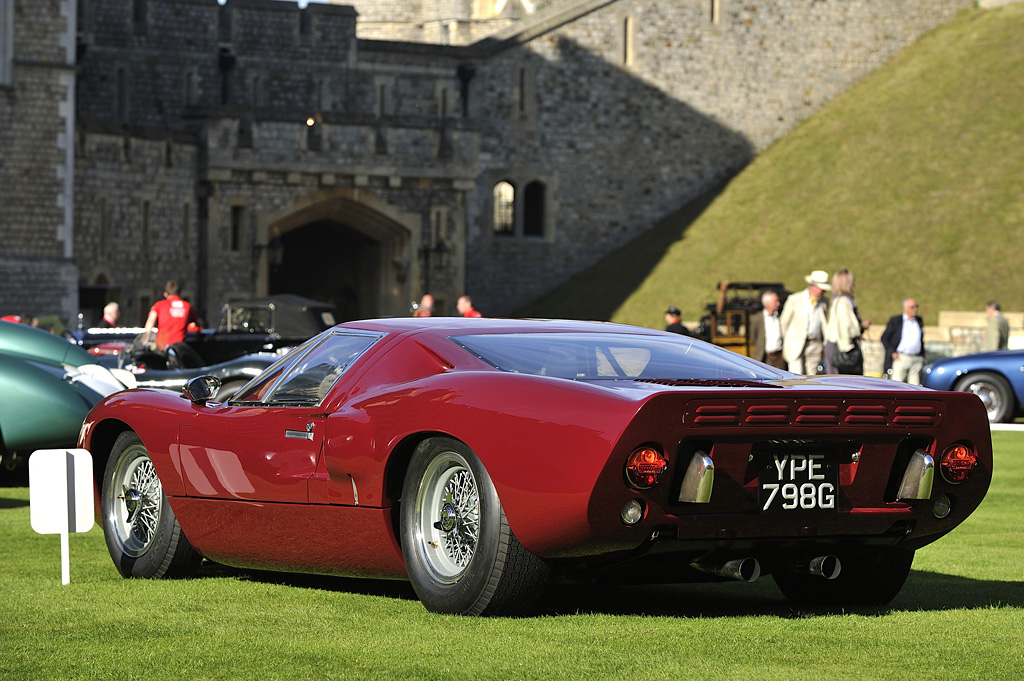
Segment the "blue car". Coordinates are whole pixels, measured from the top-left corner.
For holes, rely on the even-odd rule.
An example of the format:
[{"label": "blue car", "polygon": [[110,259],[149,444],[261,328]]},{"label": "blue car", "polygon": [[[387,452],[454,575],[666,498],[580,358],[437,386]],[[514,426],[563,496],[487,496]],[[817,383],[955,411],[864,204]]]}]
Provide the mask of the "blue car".
[{"label": "blue car", "polygon": [[1001,350],[944,359],[925,366],[922,382],[924,386],[935,389],[971,392],[979,396],[984,403],[991,423],[1008,422],[1024,414],[1024,350]]}]

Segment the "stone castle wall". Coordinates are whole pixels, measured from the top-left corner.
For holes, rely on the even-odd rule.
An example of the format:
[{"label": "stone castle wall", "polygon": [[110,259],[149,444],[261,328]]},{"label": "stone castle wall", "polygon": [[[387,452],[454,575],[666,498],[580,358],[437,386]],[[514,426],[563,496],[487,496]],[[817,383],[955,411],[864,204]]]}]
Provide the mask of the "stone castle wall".
[{"label": "stone castle wall", "polygon": [[[861,0],[856,2],[689,0],[674,2],[625,1],[606,3],[579,1],[599,9],[504,51],[481,63],[473,115],[482,127],[481,179],[470,203],[467,285],[485,310],[504,315],[550,290],[747,163],[750,158],[922,34],[972,3],[964,0]],[[526,182],[535,177],[549,183],[553,223],[542,239],[495,236],[490,228],[491,201],[487,186],[504,175]],[[525,72],[525,94],[520,94],[520,72]]]},{"label": "stone castle wall", "polygon": [[[49,12],[24,12],[25,0],[17,0],[19,25],[40,33],[16,44],[19,78],[36,72],[33,83],[0,90],[0,113],[13,122],[38,101],[43,125],[17,130],[0,155],[0,192],[27,212],[0,217],[4,233],[2,307],[75,308],[55,293],[75,279],[95,295],[118,295],[131,323],[141,318],[167,278],[178,278],[209,316],[227,297],[266,293],[269,274],[266,246],[273,235],[309,224],[345,226],[345,247],[371,242],[374,314],[402,314],[427,289],[449,303],[466,291],[486,314],[508,314],[554,287],[741,168],[751,157],[919,36],[973,2],[966,0],[849,1],[569,0],[552,4],[489,39],[465,47],[358,39],[357,7],[255,0],[89,1],[78,23],[77,91],[59,86],[70,67],[33,69],[33,49],[58,53],[68,36],[54,33],[72,2],[45,0]],[[494,186],[503,180],[515,186],[517,217],[511,235],[494,232]],[[374,3],[381,21],[392,15],[423,23],[422,2]],[[73,225],[60,201],[71,193],[55,168],[74,161]],[[38,270],[37,297],[13,296],[8,282],[31,279]],[[71,95],[78,108],[70,146],[60,106]],[[540,210],[525,216],[524,194],[540,188]]]},{"label": "stone castle wall", "polygon": [[[74,44],[75,4],[72,0],[40,0],[29,7],[8,0],[0,5],[5,18],[0,24],[7,33],[0,36],[0,41],[13,43],[10,60],[3,70],[10,80],[0,84],[0,314],[44,315],[57,314],[68,319],[76,310],[77,272],[72,256],[71,234],[73,161]],[[31,9],[32,21],[23,19]]]}]

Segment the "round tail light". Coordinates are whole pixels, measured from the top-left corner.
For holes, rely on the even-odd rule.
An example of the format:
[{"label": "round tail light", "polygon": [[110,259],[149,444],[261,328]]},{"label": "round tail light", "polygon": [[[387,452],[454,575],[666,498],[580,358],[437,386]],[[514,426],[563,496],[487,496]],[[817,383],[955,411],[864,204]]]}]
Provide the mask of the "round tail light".
[{"label": "round tail light", "polygon": [[960,443],[949,447],[943,453],[940,460],[940,470],[944,479],[949,482],[955,484],[961,483],[968,479],[977,462],[977,456],[971,448]]},{"label": "round tail light", "polygon": [[667,468],[668,460],[662,453],[651,447],[641,447],[631,453],[626,462],[625,472],[628,484],[636,489],[649,489],[658,483]]}]

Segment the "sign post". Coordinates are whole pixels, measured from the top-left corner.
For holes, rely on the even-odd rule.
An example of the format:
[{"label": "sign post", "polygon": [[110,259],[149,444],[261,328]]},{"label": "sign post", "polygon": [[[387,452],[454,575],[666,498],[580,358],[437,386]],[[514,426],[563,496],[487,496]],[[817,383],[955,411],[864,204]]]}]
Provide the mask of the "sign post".
[{"label": "sign post", "polygon": [[69,552],[69,532],[88,532],[94,524],[92,467],[91,453],[83,449],[36,450],[29,457],[30,515],[33,530],[41,534],[61,534],[61,546],[62,584],[70,584]]}]

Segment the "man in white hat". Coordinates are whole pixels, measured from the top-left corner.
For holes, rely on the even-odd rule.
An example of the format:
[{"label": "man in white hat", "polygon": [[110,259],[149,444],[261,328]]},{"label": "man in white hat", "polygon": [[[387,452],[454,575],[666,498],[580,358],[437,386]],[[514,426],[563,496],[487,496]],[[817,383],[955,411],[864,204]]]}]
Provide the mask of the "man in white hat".
[{"label": "man in white hat", "polygon": [[789,372],[815,376],[823,356],[823,336],[826,319],[827,302],[823,298],[823,292],[831,290],[826,271],[816,270],[804,277],[809,287],[801,291],[790,295],[786,301],[780,319],[780,323],[783,336],[783,357],[787,363]]}]

